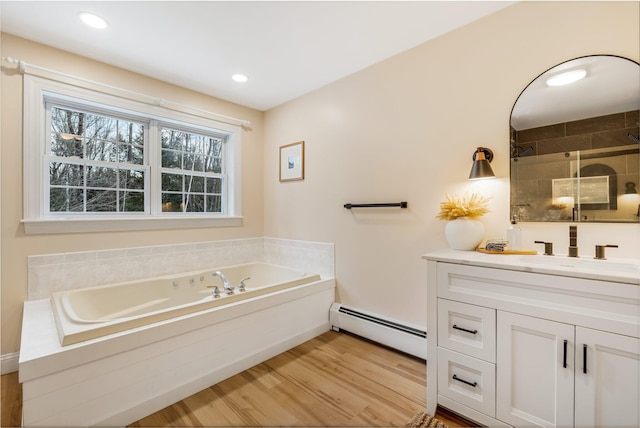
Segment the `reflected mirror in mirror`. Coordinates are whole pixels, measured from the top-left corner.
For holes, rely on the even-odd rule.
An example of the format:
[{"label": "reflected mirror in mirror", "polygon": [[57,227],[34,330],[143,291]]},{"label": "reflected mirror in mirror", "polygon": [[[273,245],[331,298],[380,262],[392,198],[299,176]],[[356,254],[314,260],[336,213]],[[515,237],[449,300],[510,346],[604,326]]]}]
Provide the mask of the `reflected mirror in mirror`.
[{"label": "reflected mirror in mirror", "polygon": [[521,221],[540,222],[639,222],[640,216],[640,66],[637,62],[617,56],[598,55],[578,58],[555,66],[534,79],[522,92],[513,107],[510,122],[511,184],[511,216],[516,215]]}]

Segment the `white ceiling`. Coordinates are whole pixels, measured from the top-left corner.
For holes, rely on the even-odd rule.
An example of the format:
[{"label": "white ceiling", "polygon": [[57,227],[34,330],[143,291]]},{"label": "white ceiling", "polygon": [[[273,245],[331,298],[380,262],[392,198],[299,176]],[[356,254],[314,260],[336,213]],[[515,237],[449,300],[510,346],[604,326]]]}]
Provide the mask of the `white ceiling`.
[{"label": "white ceiling", "polygon": [[[5,32],[68,51],[259,110],[266,110],[295,98],[515,3],[511,1],[211,1],[11,1],[2,0],[0,4],[1,30]],[[91,29],[76,18],[79,11],[90,11],[108,20],[109,27],[104,30]],[[244,73],[251,79],[242,85],[231,80],[233,73]]]}]

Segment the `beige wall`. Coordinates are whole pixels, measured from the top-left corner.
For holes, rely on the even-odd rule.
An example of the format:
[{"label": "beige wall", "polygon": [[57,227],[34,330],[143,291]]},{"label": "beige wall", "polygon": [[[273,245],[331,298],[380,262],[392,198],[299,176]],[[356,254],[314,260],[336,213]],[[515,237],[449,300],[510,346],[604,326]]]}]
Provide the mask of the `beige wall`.
[{"label": "beige wall", "polygon": [[[264,152],[265,194],[265,235],[275,237],[330,241],[336,244],[336,272],[340,299],[347,304],[417,324],[426,325],[425,263],[419,258],[423,253],[445,247],[444,222],[434,219],[445,193],[481,192],[492,197],[489,214],[482,218],[487,238],[506,237],[509,200],[509,116],[513,104],[525,86],[539,74],[558,63],[584,55],[607,53],[639,61],[639,2],[522,2],[267,112],[265,116]],[[609,253],[609,257],[639,258],[640,232],[637,225],[592,225],[579,225],[580,254],[592,256],[594,243],[617,243],[621,248],[617,254]],[[301,140],[306,141],[306,178],[302,182],[278,183],[278,146]],[[568,225],[522,224],[525,247],[535,248],[534,238],[555,241],[557,254],[567,253]],[[487,146],[496,153],[492,166],[499,179],[481,182],[468,182],[472,153],[477,145]],[[409,201],[408,210],[345,210],[342,205],[347,202],[396,202]]]},{"label": "beige wall", "polygon": [[263,236],[262,141],[263,113],[249,108],[233,104],[84,58],[9,35],[2,34],[2,56],[8,56],[37,65],[92,80],[206,110],[252,121],[252,131],[243,131],[242,170],[244,223],[242,227],[189,229],[117,233],[91,233],[56,235],[25,235],[20,221],[22,217],[22,76],[14,71],[14,67],[3,64],[1,80],[2,102],[2,151],[1,226],[2,248],[1,289],[2,354],[18,351],[23,301],[27,299],[27,256],[31,255],[194,242]]}]

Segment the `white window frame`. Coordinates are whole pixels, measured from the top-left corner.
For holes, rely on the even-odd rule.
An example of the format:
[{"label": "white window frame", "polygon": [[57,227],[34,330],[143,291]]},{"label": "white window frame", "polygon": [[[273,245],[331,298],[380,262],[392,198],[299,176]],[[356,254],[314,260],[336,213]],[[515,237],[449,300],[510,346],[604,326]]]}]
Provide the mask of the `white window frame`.
[{"label": "white window frame", "polygon": [[[238,226],[242,225],[241,164],[241,127],[207,118],[165,108],[159,105],[152,105],[77,86],[25,74],[24,79],[23,147],[23,222],[26,234],[117,231]],[[92,214],[74,215],[70,213],[46,215],[46,206],[48,190],[49,167],[46,163],[50,130],[47,126],[46,102],[57,102],[69,105],[76,104],[104,111],[114,111],[146,121],[164,124],[206,133],[215,130],[217,134],[226,134],[224,161],[226,168],[226,199],[224,203],[225,213],[163,213],[153,208],[160,195],[159,180],[151,179],[148,197],[150,205],[149,213]],[[147,142],[145,149],[145,164],[150,168],[160,168],[161,149],[158,135],[145,135]],[[157,147],[151,147],[154,141],[158,142]],[[158,172],[154,177],[161,176]]]}]

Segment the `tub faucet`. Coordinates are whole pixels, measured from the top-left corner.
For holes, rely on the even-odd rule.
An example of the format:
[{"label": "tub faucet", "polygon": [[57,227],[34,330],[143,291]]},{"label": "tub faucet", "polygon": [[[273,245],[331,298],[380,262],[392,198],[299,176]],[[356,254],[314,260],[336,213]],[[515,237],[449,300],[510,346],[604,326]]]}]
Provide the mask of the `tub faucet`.
[{"label": "tub faucet", "polygon": [[233,293],[234,289],[233,285],[227,280],[223,273],[219,271],[216,271],[211,275],[220,277],[221,279],[226,293],[231,294]]}]

